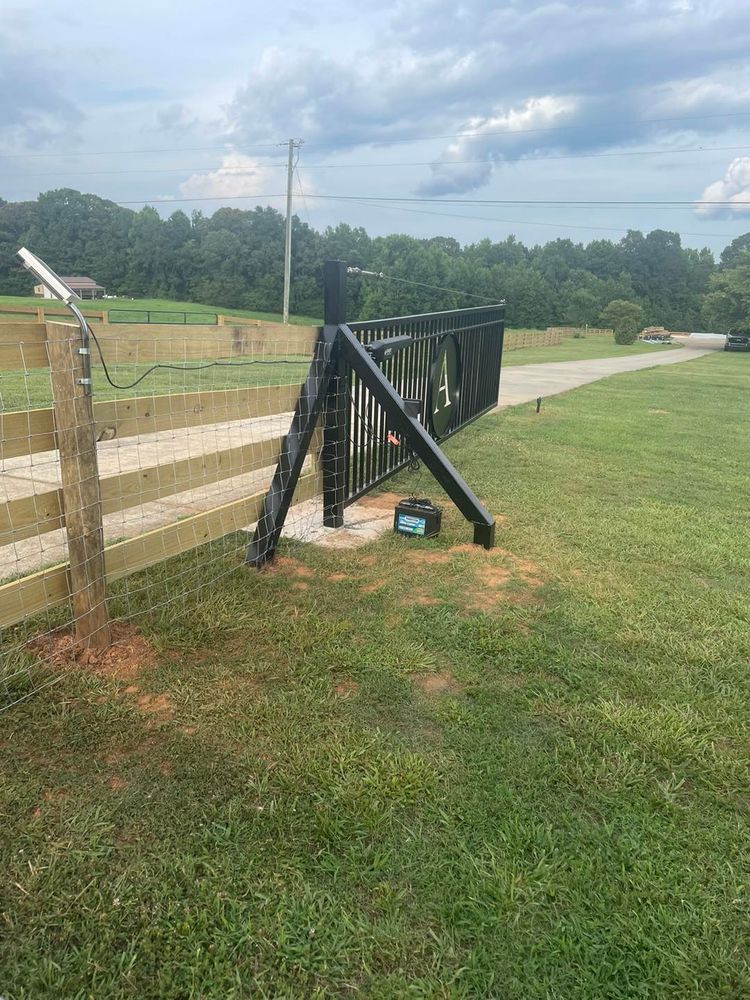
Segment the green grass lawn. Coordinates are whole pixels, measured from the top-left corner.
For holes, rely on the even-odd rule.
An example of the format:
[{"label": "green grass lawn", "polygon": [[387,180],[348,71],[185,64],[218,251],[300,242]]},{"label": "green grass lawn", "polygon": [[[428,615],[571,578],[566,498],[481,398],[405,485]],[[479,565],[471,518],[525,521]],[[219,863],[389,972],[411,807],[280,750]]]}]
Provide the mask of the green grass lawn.
[{"label": "green grass lawn", "polygon": [[[107,311],[124,312],[123,316],[111,317],[122,322],[144,322],[143,311],[163,312],[167,315],[162,317],[152,316],[152,322],[172,322],[178,319],[181,324],[183,311],[192,314],[194,321],[200,323],[208,323],[214,315],[219,314],[277,322],[282,322],[282,314],[259,312],[199,303],[157,299],[137,299],[121,298],[82,302],[80,307],[84,313]],[[8,313],[3,314],[3,305],[10,306],[46,307],[63,310],[59,303],[34,297],[14,296],[0,296],[0,321],[22,321],[23,317]],[[318,325],[322,321],[316,318],[301,316],[290,316],[290,323],[305,325]]]},{"label": "green grass lawn", "polygon": [[[481,498],[499,515],[498,549],[490,554],[466,545],[471,530],[450,507],[440,537],[427,543],[390,536],[353,553],[285,543],[274,567],[260,573],[233,563],[243,538],[198,551],[119,584],[111,609],[133,615],[154,654],[122,678],[81,668],[2,716],[0,819],[0,994],[8,1000],[94,998],[471,998],[593,1000],[742,998],[750,995],[748,893],[750,487],[749,356],[719,354],[609,379],[549,400],[539,416],[532,404],[489,415],[447,443],[447,451]],[[425,475],[392,483],[395,493],[440,496]],[[55,675],[36,667],[6,693],[15,698]],[[178,596],[203,578],[203,593]]]},{"label": "green grass lawn", "polygon": [[[276,360],[271,356],[261,358],[252,363],[246,360],[229,363],[225,360],[217,367],[200,367],[207,362],[184,362],[185,368],[161,368],[149,373],[150,364],[110,364],[108,370],[112,381],[123,388],[116,388],[107,381],[99,364],[93,366],[94,397],[96,402],[140,396],[175,394],[240,388],[300,384],[304,381],[310,365],[310,360],[299,355],[291,355],[281,360]],[[0,413],[16,410],[50,407],[52,403],[50,376],[48,369],[32,369],[27,372],[0,372]],[[131,388],[126,388],[143,376],[143,380]]]},{"label": "green grass lawn", "polygon": [[547,346],[521,348],[505,352],[503,356],[503,366],[530,364],[560,361],[584,360],[600,358],[622,357],[626,355],[648,353],[678,349],[679,345],[649,345],[637,342],[631,345],[617,345],[611,337],[592,337],[588,338],[564,338],[560,344]]},{"label": "green grass lawn", "polygon": [[[293,356],[281,363],[269,364],[270,358],[264,358],[261,365],[237,363],[234,367],[199,369],[197,361],[193,371],[158,369],[133,389],[118,390],[108,384],[99,365],[94,368],[95,397],[97,401],[138,395],[176,393],[262,385],[277,385],[303,381],[309,364],[303,359],[296,363]],[[618,345],[607,339],[598,338],[580,339],[570,338],[558,345],[509,351],[503,355],[503,366],[614,357],[678,349],[676,345],[670,346]],[[52,401],[48,370],[32,369],[28,372],[0,372],[0,412],[50,406]],[[143,364],[109,365],[113,380],[119,385],[128,385],[147,372],[150,365]]]}]

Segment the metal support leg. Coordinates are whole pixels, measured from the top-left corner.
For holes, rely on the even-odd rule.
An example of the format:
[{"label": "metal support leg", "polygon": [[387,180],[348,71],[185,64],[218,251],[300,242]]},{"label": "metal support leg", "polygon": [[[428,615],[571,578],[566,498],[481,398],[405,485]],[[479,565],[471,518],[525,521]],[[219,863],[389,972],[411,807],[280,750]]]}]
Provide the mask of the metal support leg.
[{"label": "metal support leg", "polygon": [[289,431],[285,439],[277,467],[269,490],[264,499],[263,510],[246,553],[246,562],[257,567],[262,566],[273,557],[311,441],[316,424],[322,410],[329,388],[336,360],[334,346],[337,336],[337,327],[325,326],[316,348],[316,353],[301,391]]},{"label": "metal support leg", "polygon": [[[337,528],[344,524],[343,514],[346,488],[346,460],[348,444],[347,428],[349,415],[348,388],[349,371],[336,343],[333,348],[335,355],[335,373],[329,384],[325,407],[324,444],[322,458],[323,480],[323,523],[326,527]],[[347,268],[345,262],[332,260],[324,262],[324,324],[337,327],[345,321]]]}]

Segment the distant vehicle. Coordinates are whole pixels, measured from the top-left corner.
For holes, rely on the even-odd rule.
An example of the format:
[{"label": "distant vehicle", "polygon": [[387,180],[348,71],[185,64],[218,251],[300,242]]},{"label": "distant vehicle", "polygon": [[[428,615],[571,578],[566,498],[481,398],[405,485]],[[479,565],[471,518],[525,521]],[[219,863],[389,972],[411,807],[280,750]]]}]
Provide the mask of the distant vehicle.
[{"label": "distant vehicle", "polygon": [[750,351],[750,325],[743,327],[734,327],[729,330],[727,334],[724,349],[726,351],[736,350],[743,351]]},{"label": "distant vehicle", "polygon": [[645,335],[641,339],[643,343],[654,344],[672,344],[671,335],[667,334],[654,333]]}]

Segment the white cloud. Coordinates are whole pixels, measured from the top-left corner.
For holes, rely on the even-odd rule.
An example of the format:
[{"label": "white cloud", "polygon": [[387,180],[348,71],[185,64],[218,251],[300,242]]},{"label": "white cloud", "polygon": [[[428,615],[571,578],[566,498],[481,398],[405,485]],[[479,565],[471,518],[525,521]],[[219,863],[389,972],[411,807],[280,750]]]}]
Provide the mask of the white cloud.
[{"label": "white cloud", "polygon": [[[420,186],[420,194],[437,195],[472,190],[486,183],[492,172],[493,164],[509,155],[534,149],[536,145],[545,145],[544,130],[558,127],[574,120],[578,110],[576,102],[570,98],[550,96],[528,98],[522,106],[481,118],[470,118],[464,130],[470,134],[449,145],[441,163],[431,166],[431,177]],[[502,143],[497,138],[497,133],[504,133]],[[465,163],[468,159],[478,160],[483,162]],[[509,133],[518,132],[516,139]]]},{"label": "white cloud", "polygon": [[278,194],[284,189],[284,179],[277,166],[257,158],[233,152],[223,155],[221,167],[206,173],[195,173],[179,185],[182,196],[196,198],[231,197],[248,197]]},{"label": "white cloud", "polygon": [[700,202],[729,202],[729,204],[721,205],[697,204],[695,210],[698,215],[704,217],[728,217],[750,214],[750,157],[737,157],[729,165],[723,179],[714,182],[706,187],[702,194]]},{"label": "white cloud", "polygon": [[[635,0],[613,5],[594,0],[531,0],[503,4],[490,0],[384,0],[381,23],[363,45],[347,47],[347,60],[335,59],[335,47],[288,43],[267,47],[227,107],[227,127],[234,142],[250,143],[297,134],[325,153],[405,139],[466,131],[473,124],[488,134],[460,145],[464,155],[446,147],[441,163],[420,190],[435,193],[470,191],[490,181],[495,163],[537,152],[587,152],[673,139],[686,128],[680,122],[651,120],[705,115],[691,130],[703,134],[719,133],[738,123],[725,115],[748,112],[744,92],[750,24],[746,0]],[[490,131],[517,131],[519,135],[491,137]],[[458,164],[459,158],[482,160],[479,164]],[[547,126],[550,132],[523,132]]]}]

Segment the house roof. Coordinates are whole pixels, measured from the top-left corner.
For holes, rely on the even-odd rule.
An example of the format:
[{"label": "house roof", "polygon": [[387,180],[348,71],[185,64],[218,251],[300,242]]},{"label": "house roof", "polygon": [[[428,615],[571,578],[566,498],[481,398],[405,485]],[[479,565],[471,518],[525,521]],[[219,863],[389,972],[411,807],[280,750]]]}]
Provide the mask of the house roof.
[{"label": "house roof", "polygon": [[81,288],[100,288],[104,286],[98,285],[96,281],[86,276],[61,276],[61,280],[70,287]]}]

